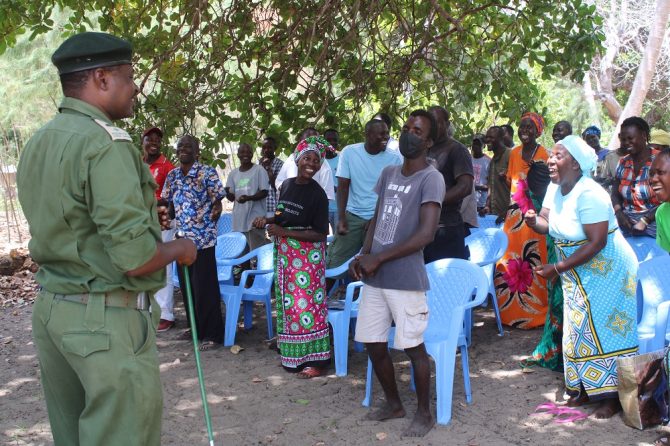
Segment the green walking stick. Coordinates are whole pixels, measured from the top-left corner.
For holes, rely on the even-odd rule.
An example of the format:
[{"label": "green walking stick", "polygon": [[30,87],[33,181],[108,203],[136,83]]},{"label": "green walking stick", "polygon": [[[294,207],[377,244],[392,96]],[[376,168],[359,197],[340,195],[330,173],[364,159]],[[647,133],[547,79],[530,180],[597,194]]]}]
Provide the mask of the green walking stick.
[{"label": "green walking stick", "polygon": [[[200,359],[196,322],[189,273],[187,265],[183,265],[182,268],[186,291],[186,297],[188,305],[188,316],[190,324],[194,349],[195,359],[200,389],[201,397],[205,418],[209,441],[210,446],[214,446],[214,439],[210,415],[208,407],[206,391]],[[179,238],[184,238],[184,231],[178,231],[176,237]]]}]

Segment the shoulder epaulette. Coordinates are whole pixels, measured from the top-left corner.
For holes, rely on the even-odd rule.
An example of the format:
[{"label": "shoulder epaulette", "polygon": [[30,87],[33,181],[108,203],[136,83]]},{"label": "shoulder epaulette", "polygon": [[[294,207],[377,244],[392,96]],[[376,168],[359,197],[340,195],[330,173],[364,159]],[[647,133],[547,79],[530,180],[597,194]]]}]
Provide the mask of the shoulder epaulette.
[{"label": "shoulder epaulette", "polygon": [[124,130],[120,128],[111,125],[100,119],[93,119],[99,125],[109,134],[113,141],[127,141],[132,142],[132,139],[128,133]]}]

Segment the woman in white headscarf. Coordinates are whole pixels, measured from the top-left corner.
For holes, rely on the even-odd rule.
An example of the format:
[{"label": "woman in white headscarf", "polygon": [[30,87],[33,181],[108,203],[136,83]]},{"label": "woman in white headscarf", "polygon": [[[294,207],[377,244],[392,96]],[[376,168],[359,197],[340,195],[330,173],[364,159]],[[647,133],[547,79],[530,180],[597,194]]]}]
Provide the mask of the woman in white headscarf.
[{"label": "woman in white headscarf", "polygon": [[620,410],[617,389],[616,357],[635,355],[638,350],[636,316],[636,280],[637,264],[634,253],[620,232],[610,199],[606,191],[591,178],[597,162],[596,154],[581,138],[571,135],[558,142],[553,148],[548,164],[551,181],[539,214],[529,210],[525,216],[526,224],[542,235],[548,233],[555,239],[558,262],[537,267],[536,272],[548,280],[553,280],[560,275],[564,296],[564,312],[563,345],[565,385],[569,396],[568,405],[575,406],[598,400],[603,401],[592,415],[597,418],[609,418]]}]

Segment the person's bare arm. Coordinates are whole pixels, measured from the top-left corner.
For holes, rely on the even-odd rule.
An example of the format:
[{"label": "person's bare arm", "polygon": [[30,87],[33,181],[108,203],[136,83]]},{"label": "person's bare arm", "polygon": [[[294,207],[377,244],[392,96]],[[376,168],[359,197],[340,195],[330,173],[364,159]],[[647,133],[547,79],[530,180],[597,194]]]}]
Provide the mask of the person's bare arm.
[{"label": "person's bare arm", "polygon": [[458,177],[455,184],[450,187],[446,190],[444,199],[443,204],[455,204],[472,193],[474,177],[468,174],[463,174]]},{"label": "person's bare arm", "polygon": [[338,217],[337,234],[346,234],[348,231],[348,225],[346,221],[346,208],[349,196],[350,180],[349,178],[338,177],[338,186],[336,194],[337,207],[338,211]]}]

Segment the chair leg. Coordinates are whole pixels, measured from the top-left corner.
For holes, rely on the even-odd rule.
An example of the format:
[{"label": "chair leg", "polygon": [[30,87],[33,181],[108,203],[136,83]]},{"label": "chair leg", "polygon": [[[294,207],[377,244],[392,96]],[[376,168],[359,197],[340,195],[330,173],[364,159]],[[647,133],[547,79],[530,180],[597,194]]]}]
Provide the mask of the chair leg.
[{"label": "chair leg", "polygon": [[341,320],[337,319],[331,322],[333,333],[333,344],[336,374],[336,375],[342,377],[347,375],[348,369],[348,357],[347,359],[348,351],[348,333],[341,325]]},{"label": "chair leg", "polygon": [[268,295],[265,302],[268,333],[268,339],[272,339],[274,335],[273,329],[272,306],[270,298],[270,296]]},{"label": "chair leg", "polygon": [[448,349],[442,346],[433,358],[435,363],[436,383],[436,388],[437,424],[445,425],[450,422],[452,414],[452,409],[453,387],[455,367],[455,360],[456,354],[453,348]]},{"label": "chair leg", "polygon": [[[463,373],[463,379],[467,403],[470,404],[472,400],[471,388],[469,374],[469,370],[468,349],[467,345],[462,345],[464,346],[460,346],[462,367]],[[452,383],[453,381],[453,373],[452,375]]]},{"label": "chair leg", "polygon": [[499,332],[499,336],[503,336],[504,334],[501,321],[500,312],[495,292],[492,292],[492,293],[488,295],[490,296],[495,315],[498,328]]},{"label": "chair leg", "polygon": [[[356,326],[357,318],[353,317],[355,318],[350,318],[349,332],[352,338],[353,339],[355,335],[355,328]],[[364,344],[359,342],[354,341],[354,351],[360,353],[364,351]]]},{"label": "chair leg", "polygon": [[251,301],[243,301],[244,313],[244,330],[249,330],[252,328],[253,312],[253,302]]},{"label": "chair leg", "polygon": [[373,380],[373,366],[371,361],[368,356],[368,363],[367,367],[366,378],[365,397],[362,403],[363,406],[367,407],[371,407],[372,390]]},{"label": "chair leg", "polygon": [[224,346],[230,346],[234,345],[235,341],[237,322],[239,318],[240,304],[240,299],[236,297],[232,297],[227,300],[223,300],[226,305],[226,313],[224,337]]}]

